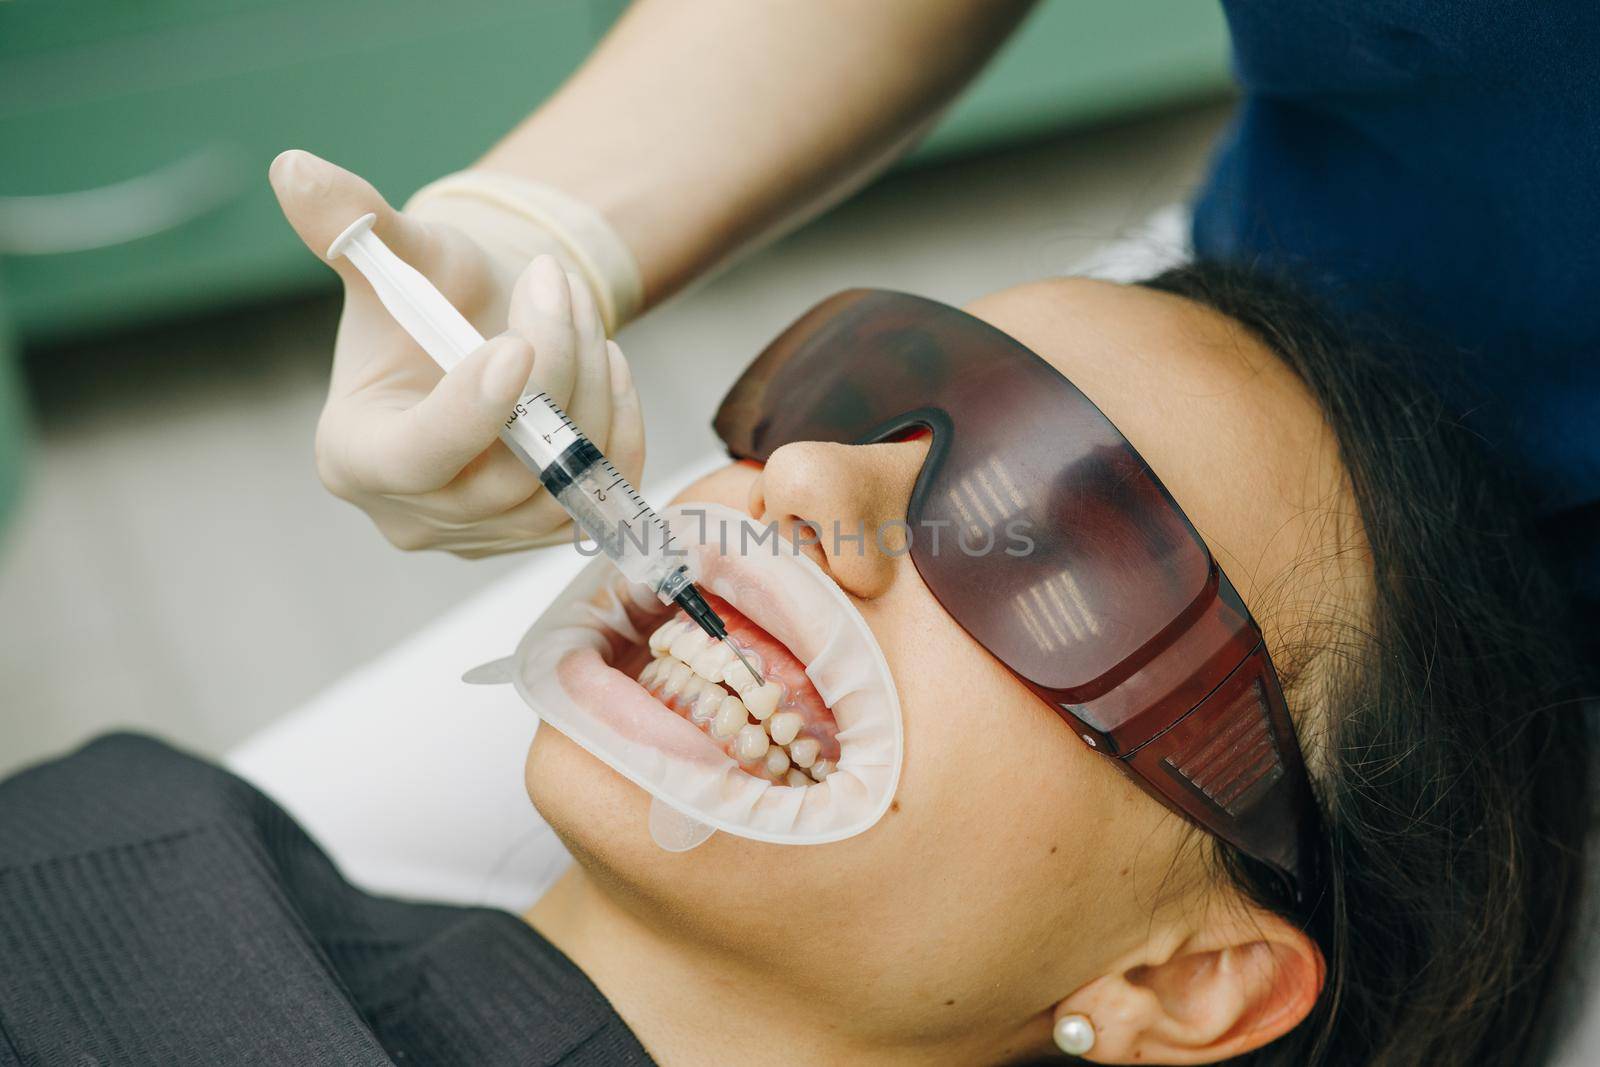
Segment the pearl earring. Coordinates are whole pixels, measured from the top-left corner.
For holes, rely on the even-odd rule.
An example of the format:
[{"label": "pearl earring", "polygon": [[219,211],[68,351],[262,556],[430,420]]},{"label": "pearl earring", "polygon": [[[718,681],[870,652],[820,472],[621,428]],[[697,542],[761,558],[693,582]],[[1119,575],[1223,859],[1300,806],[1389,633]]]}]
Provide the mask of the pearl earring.
[{"label": "pearl earring", "polygon": [[1053,1033],[1055,1042],[1064,1053],[1075,1056],[1086,1055],[1095,1045],[1095,1030],[1092,1022],[1087,1015],[1073,1013],[1062,1016],[1054,1024]]}]

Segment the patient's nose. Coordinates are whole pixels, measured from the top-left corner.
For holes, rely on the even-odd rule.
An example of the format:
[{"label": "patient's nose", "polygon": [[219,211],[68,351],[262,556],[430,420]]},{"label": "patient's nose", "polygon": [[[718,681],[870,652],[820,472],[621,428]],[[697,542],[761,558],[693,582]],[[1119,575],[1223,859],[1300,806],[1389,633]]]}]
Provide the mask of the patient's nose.
[{"label": "patient's nose", "polygon": [[778,524],[785,542],[798,545],[849,593],[866,599],[883,594],[907,560],[906,514],[913,487],[929,448],[925,439],[857,446],[818,442],[796,442],[775,450],[750,490],[749,511],[757,519]]}]

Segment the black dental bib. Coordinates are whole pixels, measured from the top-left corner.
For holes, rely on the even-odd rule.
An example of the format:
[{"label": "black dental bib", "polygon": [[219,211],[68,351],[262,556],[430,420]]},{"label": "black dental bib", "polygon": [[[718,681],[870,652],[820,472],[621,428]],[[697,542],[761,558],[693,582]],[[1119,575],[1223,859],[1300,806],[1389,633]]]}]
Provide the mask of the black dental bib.
[{"label": "black dental bib", "polygon": [[150,739],[119,734],[0,783],[0,1064],[336,1065],[430,1064],[622,1067],[653,1062],[603,996],[579,969],[518,917],[497,910],[411,903],[369,895],[351,886],[289,816],[245,781]]}]

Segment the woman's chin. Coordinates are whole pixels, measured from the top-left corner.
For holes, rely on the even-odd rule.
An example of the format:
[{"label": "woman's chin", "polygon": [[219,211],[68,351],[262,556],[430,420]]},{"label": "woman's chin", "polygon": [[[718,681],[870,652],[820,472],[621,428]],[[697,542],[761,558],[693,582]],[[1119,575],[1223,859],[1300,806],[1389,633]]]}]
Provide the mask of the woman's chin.
[{"label": "woman's chin", "polygon": [[639,862],[658,850],[649,837],[648,816],[651,799],[646,793],[557,730],[546,725],[537,730],[525,763],[525,789],[535,808],[570,851],[580,858],[592,857],[610,866]]},{"label": "woman's chin", "polygon": [[751,844],[720,835],[688,853],[664,852],[651,838],[647,822],[652,797],[556,730],[545,725],[538,730],[526,760],[525,785],[532,803],[588,876],[614,901],[627,901],[630,909],[641,908],[651,914],[673,914],[685,927],[697,927],[698,902],[715,897],[706,888],[723,881],[715,872],[726,864],[731,847]]},{"label": "woman's chin", "polygon": [[655,843],[649,831],[650,795],[554,728],[542,725],[532,741],[525,766],[525,789],[535,808],[566,846],[593,874],[597,865],[623,882],[643,884],[670,871],[680,879],[689,871],[724,859],[731,848],[755,844],[720,834],[687,853],[666,852]]},{"label": "woman's chin", "polygon": [[739,936],[738,914],[758,918],[769,914],[768,905],[782,905],[791,894],[806,896],[806,888],[826,881],[826,864],[817,869],[820,854],[843,847],[799,848],[758,842],[720,833],[688,852],[666,852],[653,841],[648,827],[651,796],[553,728],[541,725],[530,748],[525,767],[525,788],[536,809],[592,878],[646,906],[665,910],[686,926],[717,926],[719,931],[704,936]]}]

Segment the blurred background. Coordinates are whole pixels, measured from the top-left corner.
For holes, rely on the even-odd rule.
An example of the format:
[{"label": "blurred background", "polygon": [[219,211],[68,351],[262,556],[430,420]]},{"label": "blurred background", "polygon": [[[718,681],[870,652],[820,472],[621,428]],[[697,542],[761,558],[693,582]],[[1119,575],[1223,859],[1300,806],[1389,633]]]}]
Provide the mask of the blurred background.
[{"label": "blurred background", "polygon": [[[365,175],[396,204],[428,180],[468,164],[570,74],[626,4],[605,0],[14,0],[0,5],[0,341],[0,774],[116,725],[151,731],[215,755],[523,562],[515,556],[476,562],[392,550],[360,512],[323,492],[312,467],[312,443],[339,306],[332,278],[283,223],[264,178],[269,161],[285,147],[304,147]],[[1228,113],[1227,41],[1220,10],[1203,0],[1047,1],[911,160],[830,215],[657,310],[621,334],[645,401],[650,450],[645,485],[715,449],[708,418],[724,387],[765,341],[823,294],[858,284],[903,288],[957,303],[1031,278],[1064,273],[1195,187]]]}]

